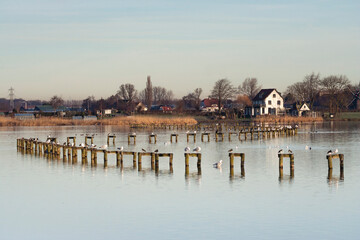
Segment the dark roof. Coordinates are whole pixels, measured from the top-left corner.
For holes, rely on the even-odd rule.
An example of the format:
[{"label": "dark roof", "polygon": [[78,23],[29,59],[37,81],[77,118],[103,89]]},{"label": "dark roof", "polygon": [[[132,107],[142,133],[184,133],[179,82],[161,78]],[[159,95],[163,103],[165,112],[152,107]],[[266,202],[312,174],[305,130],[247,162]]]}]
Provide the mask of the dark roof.
[{"label": "dark roof", "polygon": [[277,90],[273,88],[274,89],[262,89],[253,99],[253,101],[259,101],[263,100],[271,94],[274,90],[281,96],[281,95]]},{"label": "dark roof", "polygon": [[38,105],[36,106],[35,107],[35,111],[45,112],[48,113],[52,113],[62,111],[66,111],[66,107],[62,106],[59,106],[56,110],[50,105]]}]

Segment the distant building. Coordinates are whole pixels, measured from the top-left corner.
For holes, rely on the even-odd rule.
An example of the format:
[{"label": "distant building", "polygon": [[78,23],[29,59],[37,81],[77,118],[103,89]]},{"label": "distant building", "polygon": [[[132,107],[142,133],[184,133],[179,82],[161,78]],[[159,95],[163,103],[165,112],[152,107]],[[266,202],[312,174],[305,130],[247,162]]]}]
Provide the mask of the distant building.
[{"label": "distant building", "polygon": [[200,110],[203,112],[217,112],[219,110],[218,103],[218,99],[208,98],[202,100],[200,106]]},{"label": "distant building", "polygon": [[275,89],[262,89],[252,100],[252,106],[249,106],[245,108],[245,115],[249,116],[268,115],[277,115],[280,113],[284,112],[284,101],[280,93]]},{"label": "distant building", "polygon": [[35,118],[34,114],[28,113],[16,113],[15,115],[14,113],[14,118],[18,120],[30,120],[35,119]]}]

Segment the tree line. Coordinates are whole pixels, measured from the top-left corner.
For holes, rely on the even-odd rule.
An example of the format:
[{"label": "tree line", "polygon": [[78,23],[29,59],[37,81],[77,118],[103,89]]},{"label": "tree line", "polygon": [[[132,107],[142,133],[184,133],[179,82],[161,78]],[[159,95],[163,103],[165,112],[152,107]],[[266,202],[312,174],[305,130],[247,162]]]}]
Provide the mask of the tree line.
[{"label": "tree line", "polygon": [[[334,112],[347,108],[354,103],[354,97],[358,97],[360,87],[360,83],[353,86],[345,75],[331,75],[322,78],[319,73],[312,73],[307,75],[300,81],[288,86],[283,95],[286,102],[299,104],[306,101],[312,110],[314,107]],[[201,102],[204,97],[202,88],[198,87],[184,96],[180,99],[175,99],[172,90],[159,86],[153,86],[149,76],[146,82],[145,88],[138,92],[132,83],[121,84],[115,94],[105,99],[102,98],[97,100],[92,95],[82,101],[82,107],[87,110],[93,112],[99,110],[111,108],[121,110],[125,112],[133,111],[136,103],[141,102],[146,105],[150,110],[152,105],[173,105],[180,111],[186,107],[199,111]],[[230,80],[223,78],[215,82],[209,96],[207,97],[216,99],[218,106],[222,106],[225,101],[231,100],[243,106],[251,105],[251,101],[258,93],[262,88],[257,78],[246,78],[239,86],[234,86]],[[63,104],[64,101],[58,96],[54,96],[48,102],[56,108]],[[320,99],[326,99],[322,103]]]}]

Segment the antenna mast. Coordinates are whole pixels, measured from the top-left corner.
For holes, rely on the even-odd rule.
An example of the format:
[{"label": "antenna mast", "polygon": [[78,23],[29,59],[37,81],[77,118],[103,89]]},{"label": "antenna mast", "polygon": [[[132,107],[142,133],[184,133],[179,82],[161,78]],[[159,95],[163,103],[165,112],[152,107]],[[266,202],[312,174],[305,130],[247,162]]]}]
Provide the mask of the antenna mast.
[{"label": "antenna mast", "polygon": [[15,90],[11,87],[9,90],[10,106],[10,111],[9,111],[10,113],[13,112],[14,108],[15,108],[14,101],[14,94],[15,96],[14,91]]}]

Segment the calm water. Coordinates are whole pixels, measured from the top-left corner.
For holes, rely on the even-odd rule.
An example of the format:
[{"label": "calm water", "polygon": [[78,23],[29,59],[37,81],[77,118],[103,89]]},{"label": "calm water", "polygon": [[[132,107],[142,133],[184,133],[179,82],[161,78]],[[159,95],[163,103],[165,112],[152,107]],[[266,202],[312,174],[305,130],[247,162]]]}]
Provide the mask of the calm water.
[{"label": "calm water", "polygon": [[[179,143],[167,144],[171,131],[158,130],[158,144],[147,143],[148,130],[137,131],[137,146],[127,146],[127,135],[129,130],[116,127],[21,127],[0,129],[0,239],[241,239],[358,239],[360,217],[360,122],[340,122],[301,126],[298,136],[262,140],[232,141],[201,143],[199,135],[196,144],[186,144],[185,132],[179,131]],[[144,158],[142,172],[132,168],[132,160],[126,157],[124,170],[115,167],[115,156],[109,156],[109,168],[103,169],[102,155],[98,154],[98,167],[87,165],[65,163],[61,160],[49,160],[43,157],[36,157],[19,153],[16,148],[16,137],[38,137],[43,141],[49,133],[63,142],[70,136],[77,134],[77,143],[83,142],[82,133],[96,133],[95,144],[101,145],[106,143],[106,136],[108,132],[117,134],[116,147],[124,146],[125,150],[139,151],[143,148],[174,153],[173,174],[169,173],[167,159],[160,159],[160,172],[157,176],[150,168],[150,159]],[[202,175],[197,175],[196,160],[190,161],[190,175],[185,177],[183,149],[187,146],[202,146]],[[279,180],[277,151],[288,146],[295,153],[295,176],[292,180],[289,175],[289,161],[284,161],[284,178]],[[326,151],[337,148],[345,155],[344,180],[339,180],[339,162],[335,159],[332,179],[328,181]],[[241,177],[239,160],[235,163],[235,178],[229,178],[228,148],[246,153],[245,178]],[[211,164],[221,159],[225,160],[222,169],[214,169]],[[306,145],[311,146],[312,150],[305,150]]]}]

